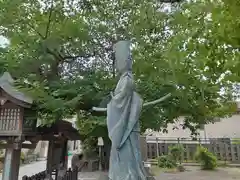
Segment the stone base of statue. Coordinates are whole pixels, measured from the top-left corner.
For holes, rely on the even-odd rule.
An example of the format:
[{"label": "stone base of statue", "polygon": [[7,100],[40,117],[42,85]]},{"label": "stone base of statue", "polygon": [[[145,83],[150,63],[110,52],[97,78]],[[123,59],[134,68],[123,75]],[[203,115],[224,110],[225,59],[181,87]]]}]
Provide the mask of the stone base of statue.
[{"label": "stone base of statue", "polygon": [[100,176],[99,176],[98,180],[109,180],[108,175],[108,174],[104,172],[100,172]]},{"label": "stone base of statue", "polygon": [[[102,175],[101,173],[98,179],[99,180],[110,180],[107,174],[102,173]],[[155,180],[155,177],[153,176],[147,176],[146,180]]]},{"label": "stone base of statue", "polygon": [[155,180],[155,178],[153,174],[151,172],[150,174],[150,170],[149,167],[145,167],[145,171],[147,176],[147,180]]},{"label": "stone base of statue", "polygon": [[[100,172],[100,176],[99,176],[98,180],[110,180],[107,173],[105,172]],[[145,167],[146,173],[147,173],[146,176],[147,176],[146,180],[155,180],[155,177],[149,172],[149,168],[147,167]]]}]

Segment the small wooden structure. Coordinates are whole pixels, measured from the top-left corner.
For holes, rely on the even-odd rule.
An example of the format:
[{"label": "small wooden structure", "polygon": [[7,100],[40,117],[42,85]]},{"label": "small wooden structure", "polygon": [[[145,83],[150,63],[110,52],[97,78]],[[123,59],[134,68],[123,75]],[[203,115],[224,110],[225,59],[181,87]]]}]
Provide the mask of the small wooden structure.
[{"label": "small wooden structure", "polygon": [[[6,148],[4,166],[3,173],[3,177],[2,175],[3,180],[17,180],[18,176],[20,161],[21,148],[26,144],[21,143],[24,142],[26,136],[34,136],[35,134],[37,118],[37,113],[33,106],[33,100],[29,97],[17,90],[14,86],[14,81],[9,73],[5,72],[0,78],[0,139],[6,141],[6,144],[2,144],[0,148]],[[26,147],[31,145],[26,145]]]},{"label": "small wooden structure", "polygon": [[59,178],[63,180],[77,180],[78,168],[76,167],[73,169],[67,169],[68,167],[67,144],[68,140],[80,140],[82,139],[78,132],[75,128],[72,127],[72,123],[71,123],[67,121],[60,120],[50,125],[52,126],[41,126],[37,127],[36,132],[36,136],[28,136],[26,140],[35,142],[42,141],[49,141],[47,161],[46,167],[46,171],[41,172],[30,177],[26,176],[21,177],[24,180],[34,180],[37,178],[40,180],[50,179],[53,180],[58,180]]},{"label": "small wooden structure", "polygon": [[52,126],[42,126],[38,127],[36,133],[37,131],[36,136],[31,139],[28,140],[33,141],[38,141],[40,140],[45,141],[49,141],[48,151],[48,155],[46,169],[46,173],[45,171],[46,176],[51,177],[54,175],[56,180],[59,175],[59,171],[66,172],[67,174],[67,164],[68,160],[67,151],[67,144],[68,140],[81,140],[81,137],[77,130],[73,127],[71,122],[60,120],[50,125]]},{"label": "small wooden structure", "polygon": [[[80,136],[77,130],[72,127],[72,123],[65,121],[57,121],[49,127],[47,126],[36,127],[37,119],[37,112],[32,99],[19,91],[14,86],[14,81],[9,73],[5,72],[0,78],[0,140],[4,140],[6,143],[0,145],[0,148],[6,148],[2,180],[18,180],[19,169],[21,152],[21,148],[34,149],[38,141],[42,140],[45,141],[49,141],[47,164],[46,171],[43,173],[39,173],[45,178],[51,178],[54,174],[56,180],[59,175],[67,180],[77,180],[76,171],[67,170],[67,140],[81,140]],[[25,144],[24,141],[30,141],[32,144]],[[25,176],[24,179],[29,178]]]}]

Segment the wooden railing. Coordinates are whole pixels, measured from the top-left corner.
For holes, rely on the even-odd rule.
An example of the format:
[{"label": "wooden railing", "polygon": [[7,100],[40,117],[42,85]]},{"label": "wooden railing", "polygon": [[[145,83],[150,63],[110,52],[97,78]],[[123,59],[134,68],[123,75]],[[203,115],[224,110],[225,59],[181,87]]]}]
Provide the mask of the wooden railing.
[{"label": "wooden railing", "polygon": [[19,123],[20,121],[19,122],[20,116],[20,109],[14,108],[16,109],[12,108],[3,108],[3,106],[0,110],[0,131],[15,131],[19,130]]},{"label": "wooden railing", "polygon": [[69,169],[66,173],[62,178],[61,180],[78,180],[78,170],[76,167],[73,171],[70,167]]},{"label": "wooden railing", "polygon": [[46,177],[46,171],[44,171],[39,173],[38,173],[32,176],[24,176],[23,175],[22,180],[44,180]]},{"label": "wooden railing", "polygon": [[[78,180],[78,170],[76,167],[73,171],[70,167],[66,172],[64,176],[60,178],[62,179],[60,180]],[[24,176],[23,175],[22,180],[45,180],[46,176],[46,171],[42,171],[44,172],[41,172],[32,176]]]}]

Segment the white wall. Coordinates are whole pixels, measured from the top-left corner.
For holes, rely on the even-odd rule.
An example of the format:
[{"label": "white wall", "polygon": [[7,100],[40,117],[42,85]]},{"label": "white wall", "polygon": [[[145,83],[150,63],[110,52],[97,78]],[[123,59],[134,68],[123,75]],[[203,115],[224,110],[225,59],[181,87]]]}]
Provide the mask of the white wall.
[{"label": "white wall", "polygon": [[[213,124],[209,124],[205,125],[206,138],[240,138],[240,115],[236,114],[231,117],[227,118],[220,119],[220,121]],[[180,117],[177,123],[173,124],[169,124],[167,129],[169,133],[165,133],[159,132],[154,131],[150,133],[144,133],[148,136],[147,138],[155,137],[168,138],[190,138],[191,133],[192,132],[188,129],[183,130],[180,125],[183,121],[183,117]],[[205,138],[205,135],[203,130],[199,130],[200,135],[199,138]],[[173,130],[174,126],[175,127],[179,128]]]},{"label": "white wall", "polygon": [[47,158],[48,146],[48,141],[39,141],[34,151],[34,153],[38,153],[40,158]]}]

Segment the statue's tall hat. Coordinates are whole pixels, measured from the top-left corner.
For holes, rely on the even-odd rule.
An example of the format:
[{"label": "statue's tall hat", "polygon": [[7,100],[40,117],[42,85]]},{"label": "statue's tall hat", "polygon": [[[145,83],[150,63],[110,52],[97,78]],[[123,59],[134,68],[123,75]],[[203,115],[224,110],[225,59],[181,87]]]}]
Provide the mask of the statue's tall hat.
[{"label": "statue's tall hat", "polygon": [[124,67],[128,70],[132,70],[132,63],[131,52],[130,45],[131,47],[131,42],[126,40],[121,40],[123,41],[118,41],[115,45],[114,43],[113,49],[115,53],[115,58],[117,62],[120,61],[122,61],[123,65],[124,63],[126,67]]}]

